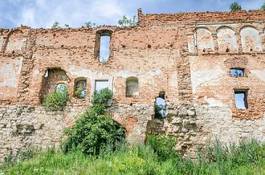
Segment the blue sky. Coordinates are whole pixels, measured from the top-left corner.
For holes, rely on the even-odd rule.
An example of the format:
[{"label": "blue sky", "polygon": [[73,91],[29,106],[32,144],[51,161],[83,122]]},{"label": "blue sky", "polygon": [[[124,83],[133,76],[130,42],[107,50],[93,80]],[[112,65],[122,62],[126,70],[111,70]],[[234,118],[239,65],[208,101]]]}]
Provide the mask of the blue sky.
[{"label": "blue sky", "polygon": [[[192,11],[224,11],[229,9],[229,5],[235,0],[0,0],[0,28],[9,28],[22,25],[21,24],[33,27],[50,27],[57,20],[61,25],[68,24],[72,27],[81,27],[85,22],[90,21],[100,24],[117,24],[117,22],[123,15],[130,16],[135,15],[138,8],[142,8],[145,13],[168,13]],[[258,9],[265,1],[265,0],[236,0],[236,1],[242,5],[243,9]]]}]

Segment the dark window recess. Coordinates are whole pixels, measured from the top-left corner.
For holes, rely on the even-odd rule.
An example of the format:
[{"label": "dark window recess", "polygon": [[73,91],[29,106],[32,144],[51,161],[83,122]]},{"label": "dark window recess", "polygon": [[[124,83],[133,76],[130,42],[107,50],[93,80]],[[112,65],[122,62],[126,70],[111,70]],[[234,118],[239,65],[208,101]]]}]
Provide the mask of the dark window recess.
[{"label": "dark window recess", "polygon": [[244,77],[245,75],[245,70],[242,68],[231,68],[230,71],[230,75],[233,77]]},{"label": "dark window recess", "polygon": [[245,90],[236,90],[234,91],[235,97],[235,105],[237,109],[246,109],[248,108],[247,95],[247,91]]},{"label": "dark window recess", "polygon": [[155,102],[155,118],[163,119],[164,118],[167,116],[167,106],[165,98],[165,91],[161,91],[160,93],[159,91],[159,95],[160,96],[156,97]]},{"label": "dark window recess", "polygon": [[86,94],[87,94],[86,87],[87,85],[86,80],[80,80],[75,83],[75,88],[74,95],[78,98],[85,98]]},{"label": "dark window recess", "polygon": [[129,77],[128,79],[127,77],[126,84],[126,97],[131,97],[139,95],[138,86],[138,79],[135,77]]}]

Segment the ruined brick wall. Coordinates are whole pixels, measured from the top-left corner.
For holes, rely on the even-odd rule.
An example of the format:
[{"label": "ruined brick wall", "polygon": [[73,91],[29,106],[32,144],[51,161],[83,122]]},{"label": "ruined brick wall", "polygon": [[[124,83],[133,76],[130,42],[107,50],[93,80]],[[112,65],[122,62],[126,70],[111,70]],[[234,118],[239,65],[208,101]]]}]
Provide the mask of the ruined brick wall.
[{"label": "ruined brick wall", "polygon": [[[265,37],[264,28],[265,12],[261,11],[228,13],[194,13],[172,14],[143,14],[140,9],[138,13],[139,21],[138,26],[122,28],[113,26],[103,26],[95,28],[63,29],[35,29],[24,27],[0,30],[0,93],[1,113],[0,124],[1,156],[11,151],[15,152],[21,148],[33,146],[49,146],[58,145],[63,136],[63,128],[71,126],[80,112],[87,107],[96,88],[96,81],[107,81],[107,85],[114,93],[113,105],[110,110],[112,117],[126,127],[128,140],[132,143],[144,143],[146,132],[164,132],[178,137],[178,149],[188,150],[195,145],[203,145],[208,141],[217,137],[226,142],[236,142],[243,138],[254,138],[264,141],[265,126],[263,124],[265,108],[264,102],[265,86],[265,55]],[[51,113],[45,111],[41,106],[41,101],[44,95],[54,90],[59,83],[65,83],[71,96],[65,112]],[[160,91],[165,91],[168,108],[168,118],[161,122],[154,120],[154,100],[158,95]],[[110,57],[105,64],[101,63],[98,58],[99,44],[99,35],[107,32],[110,36]],[[248,90],[248,109],[240,110],[235,107],[234,89]],[[86,97],[81,99],[74,96],[75,84],[79,79],[86,80]],[[126,80],[131,78],[138,79],[138,91],[132,96],[126,96]],[[230,68],[242,68],[246,71],[244,77],[230,77]]]}]

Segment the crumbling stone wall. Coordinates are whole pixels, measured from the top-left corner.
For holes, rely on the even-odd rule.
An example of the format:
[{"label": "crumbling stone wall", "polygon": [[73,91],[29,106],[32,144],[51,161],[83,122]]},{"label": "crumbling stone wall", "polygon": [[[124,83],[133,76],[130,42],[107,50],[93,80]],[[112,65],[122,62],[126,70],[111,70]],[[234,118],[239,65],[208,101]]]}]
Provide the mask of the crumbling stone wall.
[{"label": "crumbling stone wall", "polygon": [[[63,137],[63,129],[72,125],[79,113],[88,107],[92,96],[95,90],[95,81],[100,80],[108,81],[107,85],[114,93],[113,105],[110,110],[112,117],[126,127],[127,131],[127,138],[130,143],[144,143],[146,133],[157,133],[161,132],[176,136],[178,140],[177,148],[184,153],[198,146],[203,146],[209,139],[218,138],[227,143],[240,141],[240,139],[253,137],[264,142],[263,134],[265,130],[263,123],[265,112],[264,98],[265,86],[265,55],[265,35],[264,31],[265,11],[242,11],[233,13],[221,12],[166,14],[145,14],[139,9],[138,14],[139,21],[137,26],[121,28],[114,26],[102,26],[94,28],[64,29],[34,29],[24,26],[14,29],[0,29],[0,102],[1,106],[0,131],[0,151],[1,157],[9,153],[16,153],[19,149],[32,146],[39,147],[57,146]],[[52,113],[44,110],[41,106],[41,100],[44,94],[55,90],[55,85],[63,81],[67,85],[70,98],[65,111]],[[168,106],[168,117],[163,120],[154,119],[154,101],[161,91],[165,91],[166,99]],[[107,62],[103,64],[99,61],[98,54],[100,48],[98,35],[104,31],[109,33],[111,39],[110,44],[110,56]],[[243,89],[248,90],[248,108],[244,110],[237,109],[235,105],[234,89]],[[75,83],[81,79],[86,81],[87,96],[81,100],[74,95]],[[126,81],[131,77],[138,78],[138,92],[131,96],[126,95]],[[243,68],[246,74],[242,77],[231,77],[230,68]],[[62,70],[58,75],[44,79],[48,70]]]}]

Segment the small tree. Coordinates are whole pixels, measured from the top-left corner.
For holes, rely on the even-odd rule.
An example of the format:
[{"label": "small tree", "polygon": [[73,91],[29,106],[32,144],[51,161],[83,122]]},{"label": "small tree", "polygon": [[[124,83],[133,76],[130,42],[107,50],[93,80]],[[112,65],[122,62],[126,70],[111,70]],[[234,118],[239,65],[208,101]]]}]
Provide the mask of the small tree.
[{"label": "small tree", "polygon": [[55,21],[53,25],[52,24],[52,28],[60,28],[59,23],[60,22]]},{"label": "small tree", "polygon": [[239,11],[243,9],[242,8],[241,5],[236,2],[233,2],[230,6],[230,11],[233,12]]},{"label": "small tree", "polygon": [[261,7],[261,10],[265,10],[265,1]]},{"label": "small tree", "polygon": [[123,16],[122,19],[119,20],[118,23],[120,26],[125,27],[135,26],[137,24],[136,17],[135,15],[132,19],[125,16]]},{"label": "small tree", "polygon": [[93,23],[89,21],[84,23],[85,25],[85,27],[89,28],[97,26],[96,25],[96,23]]}]

